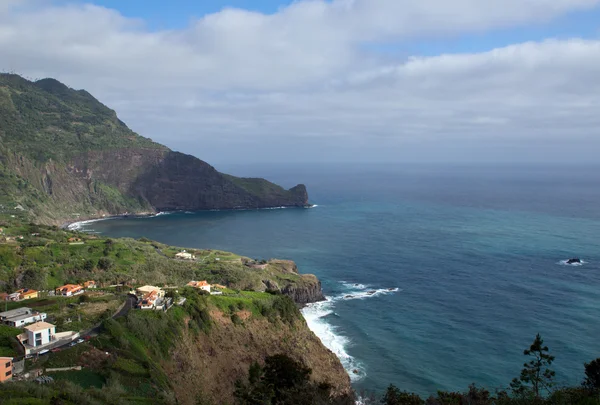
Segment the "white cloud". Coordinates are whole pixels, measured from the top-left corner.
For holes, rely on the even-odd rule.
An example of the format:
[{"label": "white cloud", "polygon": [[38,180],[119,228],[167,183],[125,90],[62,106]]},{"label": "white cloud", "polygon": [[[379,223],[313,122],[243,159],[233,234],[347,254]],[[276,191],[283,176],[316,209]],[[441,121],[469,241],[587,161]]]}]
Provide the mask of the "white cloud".
[{"label": "white cloud", "polygon": [[444,159],[444,145],[472,148],[493,154],[493,145],[522,138],[527,145],[551,138],[559,145],[600,144],[598,140],[589,138],[600,126],[597,110],[600,105],[600,41],[575,39],[524,43],[475,54],[452,54],[392,61],[365,50],[365,45],[388,41],[406,41],[412,38],[453,35],[546,21],[568,12],[590,8],[600,2],[593,0],[488,0],[424,1],[374,0],[299,1],[270,15],[230,8],[194,21],[187,29],[153,32],[145,28],[143,21],[125,18],[116,11],[94,6],[28,7],[15,0],[12,9],[6,2],[0,9],[0,67],[35,77],[55,77],[74,87],[87,89],[117,111],[128,124],[144,135],[211,160],[225,160],[245,155],[249,146],[260,144],[261,148],[252,156],[258,159],[276,152],[279,157],[293,144],[295,159],[310,159],[337,145],[338,159],[348,159],[369,145],[365,159],[415,157],[414,151],[433,151],[432,159]]}]

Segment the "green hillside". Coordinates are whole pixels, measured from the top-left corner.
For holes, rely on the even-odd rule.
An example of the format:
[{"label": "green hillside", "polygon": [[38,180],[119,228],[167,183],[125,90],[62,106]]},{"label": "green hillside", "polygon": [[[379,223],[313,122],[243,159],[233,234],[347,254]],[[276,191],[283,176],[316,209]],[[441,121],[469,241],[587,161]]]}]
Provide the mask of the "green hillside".
[{"label": "green hillside", "polygon": [[[137,213],[167,210],[188,210],[262,208],[280,206],[304,206],[309,203],[306,188],[302,185],[286,190],[263,179],[240,179],[219,173],[215,168],[195,157],[171,151],[166,147],[133,132],[118,118],[115,112],[101,103],[85,90],[74,90],[52,78],[32,82],[13,74],[0,74],[0,207],[0,215],[17,215],[48,224],[60,224],[73,218],[92,218],[129,212]],[[16,206],[21,206],[17,214],[13,212]]]}]

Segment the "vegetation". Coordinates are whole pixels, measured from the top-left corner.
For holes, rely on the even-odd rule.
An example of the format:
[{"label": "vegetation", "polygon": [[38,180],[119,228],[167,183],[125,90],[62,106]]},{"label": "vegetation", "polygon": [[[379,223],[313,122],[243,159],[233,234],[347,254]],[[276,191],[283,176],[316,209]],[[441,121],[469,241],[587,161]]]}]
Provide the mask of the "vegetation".
[{"label": "vegetation", "polygon": [[24,238],[5,242],[0,238],[0,291],[10,292],[23,287],[39,290],[50,290],[68,283],[81,283],[91,279],[104,286],[124,284],[184,285],[191,280],[207,280],[210,284],[218,283],[242,290],[266,290],[263,280],[271,280],[272,284],[280,286],[293,285],[303,286],[306,282],[304,277],[277,262],[270,264],[264,269],[250,269],[242,264],[241,257],[228,252],[209,250],[187,249],[197,257],[195,261],[176,260],[174,255],[183,249],[143,239],[113,239],[41,225],[37,225],[13,219],[5,222],[0,221],[5,236]]},{"label": "vegetation", "polygon": [[235,394],[236,401],[238,405],[275,404],[281,405],[312,404],[317,405],[334,404],[346,405],[354,404],[354,398],[350,396],[337,397],[332,395],[331,386],[325,383],[318,383],[311,381],[310,377],[312,370],[301,363],[284,354],[266,357],[264,366],[254,362],[250,367],[247,382],[240,381],[236,382]]},{"label": "vegetation", "polygon": [[[184,207],[189,210],[213,209],[252,208],[286,205],[300,206],[306,203],[307,197],[305,187],[301,186],[286,190],[263,179],[239,179],[221,174],[209,165],[193,157],[175,152],[133,132],[118,118],[115,112],[101,103],[85,90],[74,90],[53,79],[44,79],[32,82],[13,74],[0,74],[0,214],[55,224],[77,217],[98,217],[103,214],[114,215],[126,212],[150,212]],[[201,197],[187,192],[190,187],[204,191]],[[156,183],[170,183],[173,187],[156,188]]]},{"label": "vegetation", "polygon": [[556,373],[549,368],[555,357],[548,354],[549,350],[547,346],[544,346],[541,336],[537,334],[535,339],[530,348],[524,351],[524,355],[531,357],[533,359],[523,365],[524,367],[519,378],[515,378],[511,383],[511,389],[516,396],[522,397],[539,399],[543,391],[550,393],[553,385],[553,379]]},{"label": "vegetation", "polygon": [[16,356],[18,352],[17,351],[18,343],[16,338],[21,332],[19,329],[4,325],[0,325],[0,357],[9,357]]},{"label": "vegetation", "polygon": [[585,364],[585,378],[581,387],[565,387],[554,389],[555,384],[553,380],[555,375],[554,371],[549,368],[555,358],[549,354],[549,348],[543,344],[543,338],[538,334],[529,349],[524,350],[524,355],[533,359],[526,362],[520,376],[512,381],[510,385],[512,396],[505,390],[501,390],[493,394],[484,388],[479,388],[472,384],[466,392],[447,392],[441,391],[425,400],[416,394],[403,391],[393,385],[389,386],[384,396],[379,400],[374,397],[366,398],[365,403],[371,404],[380,403],[386,405],[449,405],[453,404],[460,405],[517,405],[526,404],[549,405],[600,405],[600,358]]}]

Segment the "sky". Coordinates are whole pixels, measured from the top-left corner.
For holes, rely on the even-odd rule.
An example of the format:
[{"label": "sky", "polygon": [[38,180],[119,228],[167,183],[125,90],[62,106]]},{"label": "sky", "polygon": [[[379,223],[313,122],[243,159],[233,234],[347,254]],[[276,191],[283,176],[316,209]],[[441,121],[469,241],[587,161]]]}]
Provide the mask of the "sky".
[{"label": "sky", "polygon": [[600,0],[301,0],[293,1],[259,0],[164,0],[0,0],[0,70],[19,73],[32,80],[51,76],[76,89],[85,89],[114,110],[135,132],[182,152],[192,154],[213,164],[270,162],[315,163],[320,162],[395,163],[410,162],[472,163],[597,163],[600,143]]}]

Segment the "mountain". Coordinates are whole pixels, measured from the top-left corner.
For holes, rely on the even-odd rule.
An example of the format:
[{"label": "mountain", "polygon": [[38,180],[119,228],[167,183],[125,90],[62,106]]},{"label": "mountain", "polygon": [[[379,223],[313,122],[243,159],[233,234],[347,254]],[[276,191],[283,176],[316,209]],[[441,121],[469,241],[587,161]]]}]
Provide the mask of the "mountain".
[{"label": "mountain", "polygon": [[3,212],[26,217],[39,223],[56,224],[75,218],[90,218],[108,215],[174,210],[192,210],[258,208],[283,206],[300,207],[308,205],[308,195],[304,185],[298,185],[288,190],[260,178],[239,178],[221,173],[207,163],[195,157],[174,151],[132,131],[118,118],[115,112],[101,103],[85,90],[74,90],[54,79],[44,79],[33,82],[13,74],[0,74],[0,208]]}]

